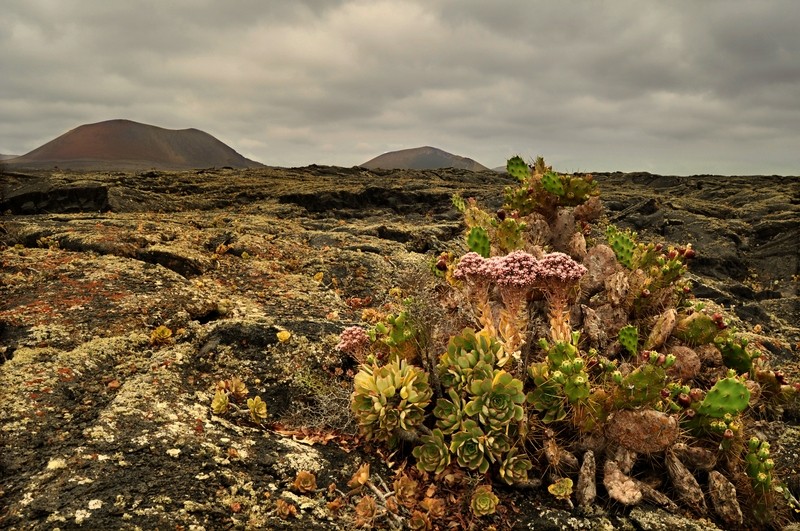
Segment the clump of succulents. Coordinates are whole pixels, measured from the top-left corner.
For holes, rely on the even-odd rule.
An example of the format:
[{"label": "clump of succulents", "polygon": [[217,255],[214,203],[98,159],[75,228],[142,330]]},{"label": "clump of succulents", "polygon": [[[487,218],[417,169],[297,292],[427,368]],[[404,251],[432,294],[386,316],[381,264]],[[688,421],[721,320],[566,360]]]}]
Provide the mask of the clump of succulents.
[{"label": "clump of succulents", "polygon": [[430,402],[432,391],[428,384],[428,374],[402,359],[396,359],[384,366],[372,365],[363,365],[354,378],[354,391],[351,404],[351,408],[357,419],[360,429],[367,438],[396,444],[400,435],[400,430],[413,431],[415,427],[422,425],[425,415],[425,409]]},{"label": "clump of succulents", "polygon": [[[758,349],[729,327],[724,315],[691,303],[691,285],[684,279],[688,261],[697,254],[691,245],[674,247],[640,241],[637,234],[611,226],[593,227],[602,212],[596,183],[589,175],[563,175],[552,171],[540,157],[531,167],[517,156],[508,161],[507,170],[520,184],[506,189],[504,206],[494,214],[481,209],[475,200],[454,196],[453,203],[465,216],[467,252],[450,251],[440,254],[433,267],[441,289],[463,304],[456,318],[470,325],[453,336],[433,338],[442,345],[438,359],[428,364],[413,337],[411,308],[381,320],[370,331],[345,329],[339,349],[350,352],[388,352],[385,356],[367,356],[355,378],[351,406],[364,437],[394,445],[401,440],[409,444],[418,475],[491,478],[512,486],[538,486],[540,477],[549,477],[551,495],[568,502],[591,503],[596,495],[596,459],[602,463],[607,496],[627,506],[647,501],[676,511],[677,503],[631,473],[640,453],[665,464],[677,502],[705,516],[709,508],[701,483],[707,480],[711,506],[724,522],[763,522],[762,514],[773,514],[781,499],[795,499],[776,478],[766,443],[748,441],[748,414],[759,400],[775,404],[798,399],[800,385],[787,382],[782,372],[769,370]],[[716,350],[725,367],[712,378],[698,378],[684,367],[700,347]],[[466,479],[463,492],[474,517],[489,517],[500,501],[487,483],[468,491]],[[752,514],[739,517],[735,486],[749,482],[761,499],[750,507]],[[422,512],[413,525],[427,526]],[[397,498],[413,500],[411,491]]]}]

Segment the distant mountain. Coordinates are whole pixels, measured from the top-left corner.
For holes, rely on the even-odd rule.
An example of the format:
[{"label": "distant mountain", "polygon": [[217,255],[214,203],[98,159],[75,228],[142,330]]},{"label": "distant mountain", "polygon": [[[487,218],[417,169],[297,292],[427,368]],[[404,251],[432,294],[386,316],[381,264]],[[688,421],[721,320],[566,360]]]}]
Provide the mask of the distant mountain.
[{"label": "distant mountain", "polygon": [[18,157],[17,155],[14,155],[0,154],[0,160],[6,160]]},{"label": "distant mountain", "polygon": [[82,125],[64,134],[24,155],[6,161],[7,165],[30,168],[50,168],[56,166],[68,169],[117,170],[163,169],[176,170],[229,166],[235,168],[261,167],[260,163],[247,159],[219,140],[205,132],[195,129],[172,130],[127,120],[118,119],[91,124]]},{"label": "distant mountain", "polygon": [[455,168],[476,171],[488,171],[488,168],[469,158],[458,156],[430,146],[415,148],[389,152],[374,158],[359,166],[369,169],[418,169],[422,170],[446,168]]}]

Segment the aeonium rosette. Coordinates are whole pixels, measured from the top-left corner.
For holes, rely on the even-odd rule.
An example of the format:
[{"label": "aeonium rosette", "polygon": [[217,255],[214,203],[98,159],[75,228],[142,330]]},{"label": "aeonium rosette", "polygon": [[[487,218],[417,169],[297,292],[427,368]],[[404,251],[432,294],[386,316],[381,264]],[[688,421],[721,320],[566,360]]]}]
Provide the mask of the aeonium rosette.
[{"label": "aeonium rosette", "polygon": [[423,422],[425,415],[424,409],[430,402],[433,393],[429,386],[427,373],[400,358],[385,366],[363,366],[354,379],[355,390],[351,398],[351,408],[357,419],[362,433],[369,439],[387,441],[391,444],[396,443],[398,429],[410,431]]},{"label": "aeonium rosette", "polygon": [[522,391],[523,383],[504,370],[499,370],[492,377],[481,380],[473,380],[469,388],[472,399],[466,404],[464,412],[471,417],[478,418],[485,427],[494,430],[501,430],[513,421],[520,422],[525,414],[522,405],[526,400],[526,396]]}]

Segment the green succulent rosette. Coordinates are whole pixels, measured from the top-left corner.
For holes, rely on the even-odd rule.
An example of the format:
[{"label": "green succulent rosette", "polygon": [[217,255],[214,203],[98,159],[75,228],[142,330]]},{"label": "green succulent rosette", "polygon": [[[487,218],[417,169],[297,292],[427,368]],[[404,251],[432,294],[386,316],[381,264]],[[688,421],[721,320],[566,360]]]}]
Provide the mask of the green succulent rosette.
[{"label": "green succulent rosette", "polygon": [[502,345],[492,336],[481,334],[476,334],[473,329],[465,328],[461,334],[452,338],[445,353],[441,357],[437,369],[440,381],[444,387],[460,390],[465,388],[476,377],[484,377],[487,372],[493,369],[498,355],[502,349]]},{"label": "green succulent rosette", "polygon": [[475,489],[470,502],[470,506],[471,510],[475,516],[479,517],[495,513],[497,505],[499,501],[498,497],[492,492],[491,485],[480,485]]},{"label": "green succulent rosette", "polygon": [[433,393],[429,386],[427,373],[401,359],[397,359],[385,366],[363,366],[354,379],[354,391],[351,398],[351,408],[358,421],[361,432],[368,438],[392,443],[396,442],[396,429],[410,430],[423,422],[425,415],[424,409],[430,402]]},{"label": "green succulent rosette", "polygon": [[433,412],[437,418],[436,425],[445,434],[451,434],[461,429],[464,416],[464,409],[465,403],[455,390],[451,388],[447,390],[450,400],[442,398],[438,399]]},{"label": "green succulent rosette", "polygon": [[493,377],[479,380],[473,380],[469,387],[472,398],[466,405],[464,411],[468,416],[479,419],[482,425],[492,430],[501,430],[512,421],[520,422],[525,414],[522,405],[527,397],[522,391],[523,383],[504,370],[498,370]]},{"label": "green succulent rosette", "polygon": [[517,448],[512,448],[500,462],[499,474],[502,480],[511,485],[518,483],[524,482],[528,480],[528,472],[533,466],[531,462],[526,455],[519,453]]},{"label": "green succulent rosette", "polygon": [[449,464],[451,460],[451,455],[447,445],[444,440],[444,435],[442,431],[438,429],[433,429],[432,434],[421,437],[421,444],[413,449],[412,453],[416,460],[416,465],[419,470],[438,474],[442,472]]},{"label": "green succulent rosette", "polygon": [[462,430],[452,435],[450,447],[450,451],[455,454],[459,465],[470,470],[477,470],[481,473],[485,473],[488,469],[493,458],[491,449],[487,443],[486,436],[476,422],[472,420],[466,420],[463,425]]}]

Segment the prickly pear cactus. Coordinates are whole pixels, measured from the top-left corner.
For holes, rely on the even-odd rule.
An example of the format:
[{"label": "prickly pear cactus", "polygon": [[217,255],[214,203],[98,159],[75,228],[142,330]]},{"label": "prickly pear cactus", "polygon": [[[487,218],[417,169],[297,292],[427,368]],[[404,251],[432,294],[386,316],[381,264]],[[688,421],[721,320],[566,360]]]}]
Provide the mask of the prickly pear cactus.
[{"label": "prickly pear cactus", "polygon": [[631,270],[635,269],[634,255],[636,250],[635,233],[622,232],[612,225],[609,225],[606,231],[607,240],[611,248],[613,249],[618,261]]},{"label": "prickly pear cactus", "polygon": [[467,243],[469,250],[475,252],[487,259],[490,255],[490,245],[491,247],[489,236],[486,230],[480,227],[473,227],[467,237]]},{"label": "prickly pear cactus", "polygon": [[714,344],[721,352],[724,365],[730,369],[734,369],[739,374],[749,373],[753,367],[753,361],[761,355],[758,351],[747,351],[748,340],[742,337],[732,336],[723,337],[719,336],[714,339]]},{"label": "prickly pear cactus", "polygon": [[513,218],[506,218],[499,222],[495,231],[495,239],[500,250],[506,253],[522,248],[524,244],[522,235],[525,228],[525,223],[519,221]]},{"label": "prickly pear cactus", "polygon": [[691,345],[701,345],[709,343],[720,333],[719,325],[710,316],[703,312],[696,311],[688,315],[680,316],[673,331],[673,335],[677,338]]},{"label": "prickly pear cactus", "polygon": [[541,183],[546,191],[556,196],[561,197],[565,196],[565,187],[559,175],[554,172],[547,172],[542,177]]},{"label": "prickly pear cactus", "polygon": [[636,326],[632,325],[627,325],[620,329],[618,336],[618,342],[634,357],[638,352],[638,330]]},{"label": "prickly pear cactus", "polygon": [[509,175],[516,178],[521,181],[524,182],[531,176],[531,171],[527,163],[519,156],[508,159],[506,168]]},{"label": "prickly pear cactus", "polygon": [[744,411],[748,405],[750,398],[750,392],[742,380],[738,378],[733,374],[725,378],[718,380],[699,405],[697,412],[708,417],[721,418],[726,414],[737,415]]}]

